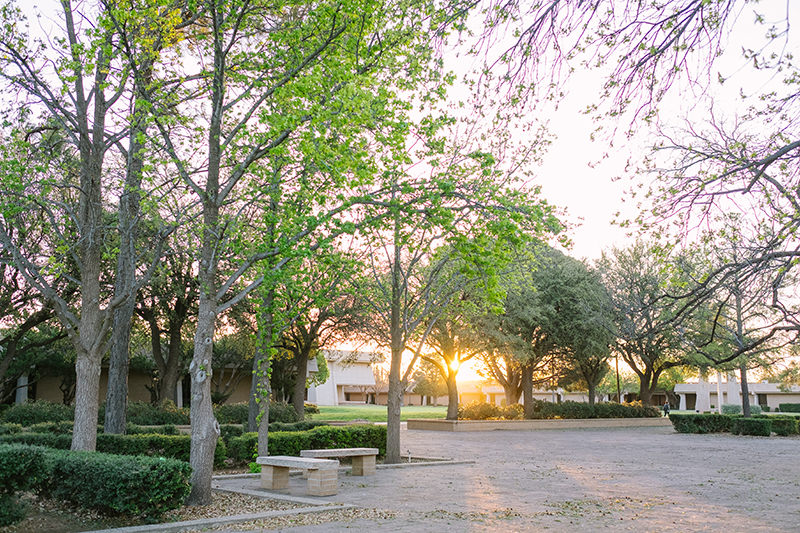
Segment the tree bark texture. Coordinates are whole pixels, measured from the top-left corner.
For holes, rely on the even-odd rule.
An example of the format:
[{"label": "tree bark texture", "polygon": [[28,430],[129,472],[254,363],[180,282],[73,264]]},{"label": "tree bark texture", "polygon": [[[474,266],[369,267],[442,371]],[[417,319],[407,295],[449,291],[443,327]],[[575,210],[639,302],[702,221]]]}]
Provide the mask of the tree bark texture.
[{"label": "tree bark texture", "polygon": [[521,369],[522,390],[524,407],[524,419],[532,419],[534,414],[533,382],[533,364],[525,364]]},{"label": "tree bark texture", "polygon": [[446,420],[458,420],[458,406],[459,400],[457,386],[457,372],[449,368],[448,369],[446,381],[448,392],[448,405],[446,417]]}]

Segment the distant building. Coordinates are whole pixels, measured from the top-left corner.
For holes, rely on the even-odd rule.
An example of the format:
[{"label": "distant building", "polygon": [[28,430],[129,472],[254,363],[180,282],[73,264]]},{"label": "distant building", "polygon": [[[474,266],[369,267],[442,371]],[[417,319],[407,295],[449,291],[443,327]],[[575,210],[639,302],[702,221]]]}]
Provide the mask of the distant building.
[{"label": "distant building", "polygon": [[[674,391],[680,398],[679,410],[693,410],[701,412],[711,411],[724,404],[734,404],[741,405],[742,401],[741,385],[733,372],[726,375],[718,373],[717,380],[710,381],[700,377],[697,382],[693,382],[676,384]],[[748,382],[749,398],[749,404],[754,405],[767,406],[772,411],[776,411],[780,403],[800,403],[800,387],[794,385],[790,391],[781,391],[775,383],[760,382],[754,383]]]}]

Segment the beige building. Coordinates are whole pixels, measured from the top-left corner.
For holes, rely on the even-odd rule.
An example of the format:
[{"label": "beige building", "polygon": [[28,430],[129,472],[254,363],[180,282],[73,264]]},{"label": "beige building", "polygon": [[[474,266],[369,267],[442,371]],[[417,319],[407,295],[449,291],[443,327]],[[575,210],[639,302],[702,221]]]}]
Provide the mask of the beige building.
[{"label": "beige building", "polygon": [[[701,377],[696,381],[685,383],[676,384],[675,392],[680,398],[679,410],[694,410],[700,413],[719,409],[722,404],[734,404],[741,405],[742,401],[741,385],[737,380],[734,373],[722,374],[718,372],[716,376],[709,376],[714,380]],[[790,391],[781,391],[775,383],[758,382],[748,383],[749,397],[749,404],[754,405],[768,406],[771,411],[777,411],[780,403],[800,403],[800,387],[792,386]]]}]

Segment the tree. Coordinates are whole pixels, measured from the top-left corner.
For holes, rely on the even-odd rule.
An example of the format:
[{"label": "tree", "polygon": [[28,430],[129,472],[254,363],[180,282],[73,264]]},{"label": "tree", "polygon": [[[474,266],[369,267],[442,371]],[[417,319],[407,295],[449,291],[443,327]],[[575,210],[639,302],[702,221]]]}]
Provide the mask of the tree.
[{"label": "tree", "polygon": [[[197,239],[200,295],[194,355],[190,370],[192,378],[192,491],[188,500],[192,505],[210,502],[213,454],[219,432],[211,407],[209,375],[216,318],[260,286],[269,275],[254,273],[255,264],[270,264],[271,271],[278,272],[295,256],[310,253],[339,234],[353,231],[352,205],[386,192],[369,190],[377,169],[364,148],[375,141],[392,146],[387,153],[401,145],[407,105],[394,97],[393,87],[412,88],[419,80],[419,69],[408,69],[407,57],[427,58],[429,40],[421,38],[431,23],[427,5],[412,3],[386,6],[363,0],[306,5],[287,10],[256,2],[198,2],[198,23],[178,46],[170,49],[174,79],[155,80],[161,90],[139,95],[147,100],[154,128],[175,172],[194,197],[201,226]],[[265,376],[274,338],[270,310],[265,312],[265,329],[258,332],[264,347],[256,356],[257,377]],[[136,40],[124,9],[114,11],[114,26],[125,42]],[[178,57],[185,51],[200,59],[201,69],[196,72],[180,71]],[[255,242],[250,236],[277,223],[277,246],[268,239]],[[134,76],[141,76],[138,58],[128,52],[128,67]],[[192,106],[199,98],[209,102],[208,109]],[[259,450],[266,450],[266,441],[259,434]],[[267,284],[265,294],[274,296],[274,285]],[[247,226],[256,231],[236,231]],[[395,76],[402,68],[405,78]]]},{"label": "tree", "polygon": [[189,255],[178,251],[173,251],[165,256],[162,263],[147,285],[140,290],[135,312],[145,323],[149,331],[151,352],[157,374],[156,397],[159,402],[167,400],[177,403],[176,392],[178,382],[186,372],[186,351],[185,340],[186,328],[196,316],[199,291],[197,280],[193,272],[195,265]]},{"label": "tree", "polygon": [[611,323],[607,325],[613,331],[616,339],[614,348],[640,379],[639,395],[642,402],[649,405],[653,393],[658,387],[659,377],[666,369],[684,364],[682,357],[681,340],[676,330],[677,301],[667,296],[669,289],[669,267],[659,255],[643,241],[639,241],[627,248],[613,248],[596,263],[609,296]]},{"label": "tree", "polygon": [[[772,305],[771,301],[796,283],[788,271],[783,275],[779,285],[767,272],[735,270],[727,280],[715,283],[713,293],[708,293],[703,296],[704,305],[695,307],[691,320],[683,321],[690,326],[686,335],[690,340],[689,344],[698,357],[696,364],[702,368],[714,367],[718,370],[732,371],[737,367],[740,373],[743,413],[746,418],[750,416],[749,394],[747,372],[749,367],[767,365],[771,354],[775,354],[789,340],[784,336],[772,333],[784,322],[784,315]],[[701,258],[686,263],[702,263],[701,272],[713,271],[727,264],[740,264],[750,257],[752,249],[759,246],[757,235],[769,235],[769,228],[750,228],[745,217],[736,213],[727,213],[720,222],[720,229],[716,232],[706,232],[702,247],[694,253]],[[735,359],[731,359],[731,354],[737,354]]]},{"label": "tree", "polygon": [[[0,242],[30,286],[52,303],[54,311],[76,351],[75,429],[73,433],[72,450],[93,450],[96,443],[100,364],[109,347],[115,311],[127,304],[151,272],[146,266],[137,276],[121,276],[114,291],[107,286],[105,261],[117,255],[106,247],[113,241],[132,244],[137,205],[108,172],[107,161],[114,153],[124,161],[122,142],[130,133],[129,111],[125,108],[131,101],[126,69],[119,62],[118,39],[101,13],[74,7],[69,0],[61,2],[64,17],[61,35],[52,34],[49,39],[32,39],[23,31],[25,19],[19,10],[10,5],[3,9],[0,31],[0,69],[4,83],[22,102],[22,116],[10,122],[15,125],[4,148]],[[12,228],[25,228],[25,212],[38,214],[45,222],[56,243],[41,256],[26,255],[25,249]],[[79,274],[70,280],[78,287],[77,304],[67,301],[56,287],[68,272],[65,267],[70,261],[76,265]],[[113,223],[106,209],[113,189],[115,198],[121,198],[124,214]],[[150,247],[159,258],[160,241],[169,230],[165,227],[154,232]],[[27,115],[32,108],[42,113],[43,120],[32,123]],[[88,22],[93,22],[93,31],[85,31]]]},{"label": "tree", "polygon": [[423,360],[413,374],[414,385],[413,392],[424,397],[431,397],[435,407],[439,397],[448,394],[449,388],[447,382],[443,379],[441,369],[427,361],[423,357]]}]

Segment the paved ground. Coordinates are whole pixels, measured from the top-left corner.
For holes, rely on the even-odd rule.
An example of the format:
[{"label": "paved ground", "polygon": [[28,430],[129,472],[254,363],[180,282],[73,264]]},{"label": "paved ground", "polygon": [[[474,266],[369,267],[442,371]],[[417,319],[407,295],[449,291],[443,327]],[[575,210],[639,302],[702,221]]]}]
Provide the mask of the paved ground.
[{"label": "paved ground", "polygon": [[[317,499],[393,511],[394,518],[325,524],[289,529],[293,533],[325,533],[347,531],[426,532],[592,531],[602,529],[617,531],[800,531],[800,437],[767,438],[721,435],[682,435],[669,428],[626,428],[510,432],[505,431],[454,433],[403,430],[402,449],[415,455],[476,461],[472,464],[381,470],[374,476],[363,478],[340,475],[341,485],[338,496]],[[216,481],[221,486],[258,490],[258,479]],[[290,495],[304,496],[304,480],[292,477]]]}]

